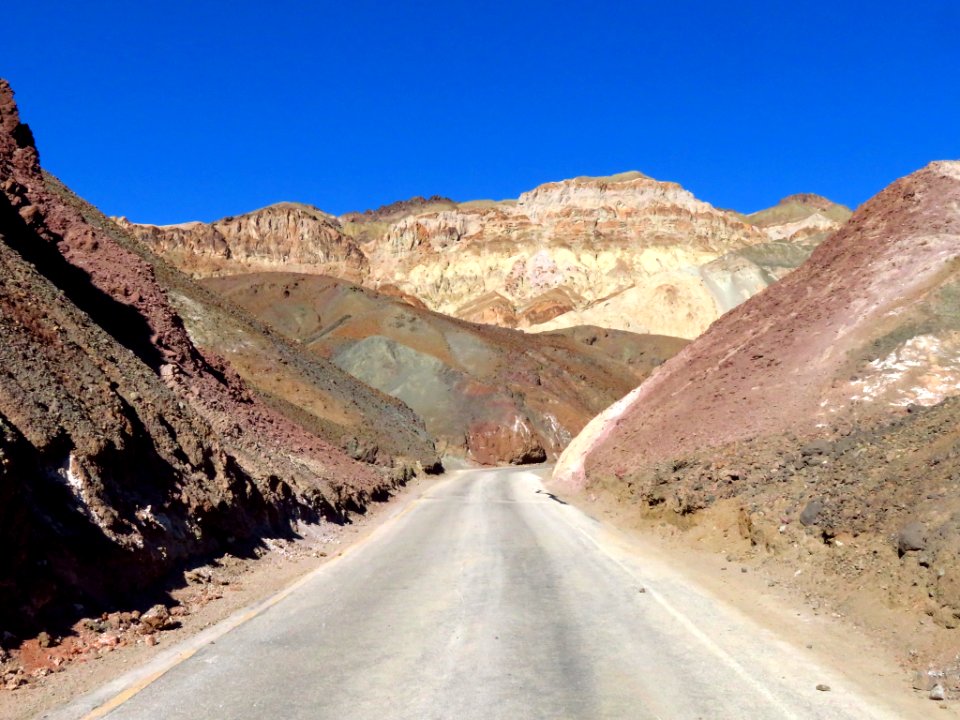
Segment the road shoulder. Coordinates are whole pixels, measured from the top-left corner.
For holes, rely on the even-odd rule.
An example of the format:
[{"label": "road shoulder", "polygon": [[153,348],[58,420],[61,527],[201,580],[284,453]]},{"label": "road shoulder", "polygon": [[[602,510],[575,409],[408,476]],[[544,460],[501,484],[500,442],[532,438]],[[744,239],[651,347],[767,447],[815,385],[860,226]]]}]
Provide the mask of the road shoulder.
[{"label": "road shoulder", "polygon": [[[170,592],[172,610],[176,621],[173,628],[154,634],[152,643],[141,637],[127,637],[109,630],[95,634],[84,655],[43,672],[15,690],[0,690],[0,717],[11,720],[39,717],[48,718],[84,717],[91,708],[141,685],[195,650],[265,609],[313,574],[365,542],[374,532],[400,515],[439,482],[447,480],[458,471],[441,475],[415,477],[386,503],[372,504],[366,514],[343,526],[327,523],[301,527],[299,539],[267,539],[257,556],[242,559],[229,555],[194,569],[193,580]],[[33,649],[38,656],[56,658],[56,648],[68,646],[67,637],[55,647]]]}]

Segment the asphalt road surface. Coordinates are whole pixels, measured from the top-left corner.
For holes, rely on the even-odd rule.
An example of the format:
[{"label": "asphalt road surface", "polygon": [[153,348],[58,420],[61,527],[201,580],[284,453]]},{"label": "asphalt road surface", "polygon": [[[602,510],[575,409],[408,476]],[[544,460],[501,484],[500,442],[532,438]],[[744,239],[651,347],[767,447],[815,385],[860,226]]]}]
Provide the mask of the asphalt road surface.
[{"label": "asphalt road surface", "polygon": [[[596,521],[545,494],[535,474],[513,469],[463,471],[438,484],[353,551],[321,568],[294,592],[212,642],[201,638],[198,650],[124,701],[129,691],[107,705],[110,720],[141,719],[329,718],[338,720],[588,718],[772,718],[892,718],[897,716],[859,695],[856,687],[704,592],[656,559],[639,557],[605,541]],[[831,686],[829,693],[816,690],[820,682]]]}]

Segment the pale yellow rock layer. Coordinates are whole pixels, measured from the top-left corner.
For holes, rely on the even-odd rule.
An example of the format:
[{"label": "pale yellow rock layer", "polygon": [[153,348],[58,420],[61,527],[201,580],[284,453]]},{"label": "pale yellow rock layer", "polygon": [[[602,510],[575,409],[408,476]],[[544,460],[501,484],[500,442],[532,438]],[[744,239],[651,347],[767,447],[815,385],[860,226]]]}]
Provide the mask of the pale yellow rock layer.
[{"label": "pale yellow rock layer", "polygon": [[583,324],[693,338],[733,305],[786,274],[794,265],[766,266],[737,256],[741,250],[771,242],[817,241],[841,224],[822,210],[831,204],[822,198],[808,208],[795,200],[770,212],[744,216],[711,207],[675,183],[657,181],[635,171],[607,177],[583,177],[547,183],[521,195],[516,201],[455,203],[448,200],[413,202],[388,217],[354,213],[339,219],[304,204],[284,203],[210,224],[192,223],[160,227],[129,224],[145,242],[183,269],[199,277],[267,270],[309,272],[344,278],[373,288],[386,287],[418,298],[431,309],[469,320],[539,331]]}]

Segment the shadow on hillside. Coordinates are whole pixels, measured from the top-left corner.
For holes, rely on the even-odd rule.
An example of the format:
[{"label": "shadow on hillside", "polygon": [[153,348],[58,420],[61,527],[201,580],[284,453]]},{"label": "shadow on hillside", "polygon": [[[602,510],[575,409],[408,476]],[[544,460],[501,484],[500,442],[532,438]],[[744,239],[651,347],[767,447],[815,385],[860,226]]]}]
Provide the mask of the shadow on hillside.
[{"label": "shadow on hillside", "polygon": [[[180,604],[174,594],[190,585],[207,586],[214,590],[221,590],[235,580],[238,573],[232,564],[261,558],[270,551],[269,540],[299,540],[303,537],[291,529],[289,532],[273,532],[245,540],[234,541],[214,551],[198,554],[173,564],[167,572],[154,582],[146,583],[138,589],[129,589],[114,595],[109,588],[100,588],[96,600],[88,593],[66,593],[72,601],[67,604],[53,603],[35,618],[0,627],[0,646],[8,650],[15,649],[22,641],[37,637],[38,633],[45,632],[55,639],[65,639],[78,634],[76,628],[81,622],[98,634],[122,630],[116,619],[138,611],[141,615],[158,604],[172,609]],[[166,629],[174,629],[180,625],[174,616]]]},{"label": "shadow on hillside", "polygon": [[139,357],[156,372],[163,362],[161,353],[151,340],[153,332],[145,317],[133,307],[118,301],[95,286],[87,273],[66,260],[53,241],[45,240],[24,221],[5,195],[0,192],[0,230],[8,246],[36,268],[38,272],[64,293],[66,297],[116,340]]}]

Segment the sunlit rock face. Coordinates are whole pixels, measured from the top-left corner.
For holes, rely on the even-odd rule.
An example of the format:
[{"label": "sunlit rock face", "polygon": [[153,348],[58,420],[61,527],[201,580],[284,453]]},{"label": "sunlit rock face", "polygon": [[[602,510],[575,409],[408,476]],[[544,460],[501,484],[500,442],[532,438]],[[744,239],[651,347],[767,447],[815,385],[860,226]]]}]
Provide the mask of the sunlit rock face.
[{"label": "sunlit rock face", "polygon": [[542,330],[585,324],[688,337],[698,334],[717,316],[716,306],[698,273],[698,267],[739,248],[766,240],[763,233],[731,214],[712,208],[676,184],[660,182],[635,172],[607,178],[580,178],[542,185],[511,203],[464,205],[452,210],[411,216],[391,226],[380,243],[371,246],[371,283],[389,277],[436,310],[468,319]]},{"label": "sunlit rock face", "polygon": [[513,200],[457,203],[444,197],[416,198],[371,211],[334,217],[308,206],[286,203],[210,224],[194,223],[162,227],[130,225],[146,243],[188,272],[198,276],[234,274],[254,270],[281,270],[325,274],[401,294],[445,314],[481,323],[539,331],[589,324],[603,327],[692,338],[704,331],[718,316],[795,268],[823,238],[843,222],[846,209],[814,195],[791,196],[773,208],[746,216],[714,208],[675,183],[657,181],[635,171],[607,177],[582,177],[542,185]]},{"label": "sunlit rock face", "polygon": [[367,271],[366,257],[353,239],[344,234],[338,219],[310,206],[296,203],[281,203],[235,217],[227,217],[212,223],[190,222],[165,226],[143,225],[119,219],[120,225],[132,231],[156,252],[191,274],[203,277],[235,273],[239,271],[308,270],[320,268],[349,280],[358,281]]}]

